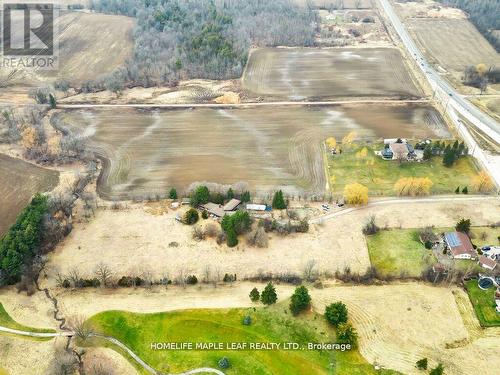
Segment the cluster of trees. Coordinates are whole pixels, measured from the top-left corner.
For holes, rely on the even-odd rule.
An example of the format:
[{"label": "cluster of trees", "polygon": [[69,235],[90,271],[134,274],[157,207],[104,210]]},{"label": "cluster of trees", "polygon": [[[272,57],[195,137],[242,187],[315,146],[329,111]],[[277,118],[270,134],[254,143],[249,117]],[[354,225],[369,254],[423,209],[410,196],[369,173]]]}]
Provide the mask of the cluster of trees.
[{"label": "cluster of trees", "polygon": [[[427,370],[428,368],[428,359],[426,358],[422,358],[416,362],[416,368],[420,370]],[[444,374],[444,367],[440,362],[436,367],[431,370],[429,374],[432,375],[440,375]]]},{"label": "cluster of trees", "polygon": [[348,312],[347,308],[345,304],[339,301],[326,306],[324,315],[326,320],[333,326],[336,328],[337,334],[337,340],[339,343],[352,345],[350,346],[354,348],[357,346],[357,342],[358,336],[356,331],[352,325],[348,321]]},{"label": "cluster of trees", "polygon": [[[249,202],[251,198],[249,190],[244,190],[236,191],[231,187],[228,188],[226,193],[220,193],[220,187],[211,191],[207,185],[197,185],[192,191],[190,195],[190,203],[192,207],[196,208],[201,205],[210,202],[221,204],[234,198],[238,198],[243,202]],[[175,189],[171,189],[169,195],[171,199],[177,199],[177,193]]]},{"label": "cluster of trees", "polygon": [[9,285],[20,281],[22,275],[25,267],[30,267],[35,256],[39,253],[42,236],[43,224],[43,218],[47,211],[47,197],[42,195],[35,195],[31,202],[21,213],[17,218],[16,222],[0,240],[0,285]]},{"label": "cluster of trees", "polygon": [[269,282],[261,293],[259,292],[257,288],[253,288],[250,293],[249,296],[252,302],[261,302],[265,305],[271,305],[276,303],[278,298],[278,296],[275,288],[271,281]]},{"label": "cluster of trees", "polygon": [[462,9],[463,10],[468,13],[472,22],[483,35],[490,41],[497,51],[500,51],[500,39],[493,34],[492,31],[500,29],[500,3],[496,0],[440,0],[441,3]]},{"label": "cluster of trees", "polygon": [[275,209],[286,209],[288,204],[287,203],[284,198],[284,196],[282,190],[278,190],[280,191],[275,192],[272,203],[272,207]]},{"label": "cluster of trees", "polygon": [[238,243],[238,235],[246,233],[250,230],[252,222],[248,212],[242,211],[238,211],[231,215],[225,215],[221,223],[221,226],[226,236],[226,242],[229,247],[235,247]]},{"label": "cluster of trees", "polygon": [[429,195],[433,182],[427,177],[421,177],[423,178],[415,177],[405,177],[398,179],[394,186],[394,191],[400,196],[422,196]]},{"label": "cluster of trees", "polygon": [[110,75],[104,83],[109,88],[119,89],[128,84],[147,86],[163,84],[175,85],[178,80],[188,78],[227,79],[239,77],[245,65],[249,49],[253,46],[275,46],[279,45],[300,46],[311,46],[314,42],[316,13],[307,7],[301,7],[290,0],[276,0],[272,2],[257,0],[112,0],[102,0],[91,3],[90,7],[98,12],[120,14],[137,18],[137,25],[134,31],[135,46],[133,56],[128,65]]},{"label": "cluster of trees", "polygon": [[492,66],[488,67],[484,64],[479,64],[475,66],[470,65],[465,68],[463,80],[464,84],[481,89],[481,94],[486,90],[489,83],[496,83],[500,81],[500,69]]},{"label": "cluster of trees", "polygon": [[477,175],[472,178],[472,186],[474,190],[480,193],[486,193],[491,192],[494,188],[495,186],[493,181],[489,174],[485,171],[480,171]]},{"label": "cluster of trees", "polygon": [[443,156],[443,164],[448,167],[451,167],[460,157],[468,155],[468,149],[463,141],[459,143],[457,139],[453,144],[447,143],[444,141],[436,141],[426,145],[424,144],[417,144],[415,148],[424,150],[423,157],[424,160],[428,160],[437,155]]}]

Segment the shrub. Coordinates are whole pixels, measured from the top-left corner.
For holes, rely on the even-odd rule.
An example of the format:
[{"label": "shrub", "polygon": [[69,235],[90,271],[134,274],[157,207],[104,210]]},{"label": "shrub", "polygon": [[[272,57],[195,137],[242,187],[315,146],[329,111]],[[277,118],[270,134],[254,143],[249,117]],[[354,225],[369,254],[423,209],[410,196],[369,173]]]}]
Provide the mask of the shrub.
[{"label": "shrub", "polygon": [[250,298],[252,302],[258,302],[260,299],[260,294],[257,288],[254,287],[251,291],[249,295]]},{"label": "shrub", "polygon": [[432,243],[429,241],[425,241],[424,245],[426,249],[430,249],[428,250],[432,249]]},{"label": "shrub", "polygon": [[421,370],[427,370],[428,366],[428,359],[426,358],[425,358],[418,360],[416,363],[416,367]]},{"label": "shrub", "polygon": [[227,369],[231,367],[230,362],[228,358],[226,357],[222,357],[218,362],[218,366],[223,369]]},{"label": "shrub", "polygon": [[192,234],[192,238],[197,241],[200,241],[205,239],[205,233],[203,229],[200,225],[196,225],[193,229]]},{"label": "shrub", "polygon": [[290,309],[293,315],[296,315],[310,307],[311,299],[308,292],[307,288],[304,286],[300,286],[295,289],[295,293],[291,296]]},{"label": "shrub", "polygon": [[236,281],[236,274],[232,275],[232,274],[225,273],[227,274],[224,275],[223,282],[232,282]]},{"label": "shrub", "polygon": [[295,231],[298,233],[307,233],[309,230],[309,224],[307,220],[308,219],[304,219],[300,221],[299,224],[294,227]]},{"label": "shrub", "polygon": [[243,325],[250,326],[252,322],[252,320],[250,316],[248,315],[244,317],[243,321]]},{"label": "shrub", "polygon": [[202,215],[201,215],[203,219],[208,219],[209,215],[207,211],[205,209],[202,213]]},{"label": "shrub", "polygon": [[474,190],[480,193],[486,193],[490,192],[494,189],[494,185],[493,181],[486,171],[481,171],[478,175],[472,178],[472,186]]},{"label": "shrub", "polygon": [[192,225],[196,223],[199,219],[199,215],[197,210],[193,208],[190,208],[185,214],[183,219],[184,223],[188,225]]},{"label": "shrub", "polygon": [[347,308],[345,304],[339,301],[340,302],[333,303],[326,307],[325,312],[325,317],[329,323],[336,327],[342,324],[347,322],[348,316],[348,312]]},{"label": "shrub", "polygon": [[266,305],[276,304],[277,300],[277,294],[275,288],[271,282],[269,282],[264,289],[261,294],[261,302]]},{"label": "shrub", "polygon": [[186,278],[186,283],[190,285],[194,285],[198,283],[198,280],[196,276],[195,275],[191,275]]},{"label": "shrub", "polygon": [[268,246],[268,238],[267,234],[265,230],[262,226],[259,226],[247,236],[247,241],[250,246],[256,246],[260,248],[264,248]]},{"label": "shrub", "polygon": [[364,225],[362,230],[363,234],[367,235],[371,235],[376,234],[379,230],[380,229],[376,224],[374,215],[371,215],[368,221]]}]

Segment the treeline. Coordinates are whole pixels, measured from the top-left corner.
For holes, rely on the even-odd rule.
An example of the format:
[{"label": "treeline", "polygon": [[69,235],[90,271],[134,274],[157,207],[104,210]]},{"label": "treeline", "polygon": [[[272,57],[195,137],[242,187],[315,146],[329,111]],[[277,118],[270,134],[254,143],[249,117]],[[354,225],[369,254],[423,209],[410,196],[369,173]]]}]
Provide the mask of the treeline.
[{"label": "treeline", "polygon": [[308,46],[314,44],[315,22],[316,13],[306,7],[299,7],[290,0],[277,0],[273,1],[253,0],[103,0],[91,3],[91,9],[99,12],[125,15],[138,19],[134,34],[135,46],[133,56],[125,68],[117,70],[103,82],[87,82],[85,86],[86,91],[98,90],[104,87],[113,91],[119,91],[125,85],[136,85],[149,86],[161,84],[174,85],[181,79],[197,78],[214,79],[232,79],[240,76],[246,63],[249,49],[253,46]]},{"label": "treeline", "polygon": [[500,52],[500,39],[491,32],[495,30],[500,30],[500,2],[497,0],[440,0],[443,4],[448,5],[462,9],[470,15],[470,19],[477,28],[490,42],[494,46],[496,50]]},{"label": "treeline", "polygon": [[30,265],[34,257],[38,252],[42,235],[43,219],[44,215],[47,211],[47,196],[36,195],[31,202],[22,212],[17,219],[15,224],[11,227],[5,236],[0,239],[0,285],[11,284],[18,282],[23,274],[23,268]]}]

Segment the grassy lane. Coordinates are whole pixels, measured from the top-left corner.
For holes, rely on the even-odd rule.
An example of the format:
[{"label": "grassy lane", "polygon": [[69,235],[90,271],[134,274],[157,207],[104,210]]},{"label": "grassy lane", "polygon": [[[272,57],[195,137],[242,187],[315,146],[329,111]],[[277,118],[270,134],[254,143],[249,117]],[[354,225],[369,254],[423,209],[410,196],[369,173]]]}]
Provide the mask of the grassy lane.
[{"label": "grassy lane", "polygon": [[394,185],[399,178],[406,177],[427,177],[432,180],[433,186],[431,190],[432,194],[452,194],[458,186],[467,186],[471,189],[471,178],[478,173],[471,157],[462,157],[449,169],[442,164],[442,157],[434,157],[428,161],[419,163],[409,162],[387,161],[376,155],[373,151],[384,149],[382,144],[369,145],[353,145],[349,147],[344,147],[342,154],[328,155],[328,162],[329,180],[331,188],[334,192],[342,192],[346,184],[357,182],[368,187],[370,195],[395,196]]},{"label": "grassy lane", "polygon": [[[226,374],[378,374],[396,374],[391,371],[376,372],[361,356],[357,351],[343,352],[311,350],[229,350],[224,346],[224,350],[152,350],[150,344],[156,342],[189,342],[193,343],[206,342],[238,343],[273,342],[280,343],[295,342],[305,347],[309,342],[335,342],[335,334],[321,316],[311,313],[298,318],[291,318],[286,305],[281,304],[271,308],[243,309],[200,309],[151,314],[141,314],[118,311],[108,311],[92,317],[88,322],[97,332],[114,337],[121,341],[153,367],[164,372],[179,372],[199,367],[209,367],[218,368],[218,360],[225,356],[230,359],[231,367]],[[246,314],[252,317],[252,324],[248,326],[241,324]],[[94,345],[102,344],[94,341]]]},{"label": "grassy lane", "polygon": [[487,327],[500,326],[500,314],[496,313],[494,297],[495,288],[490,288],[486,290],[483,290],[478,287],[477,280],[471,280],[466,282],[466,288],[475,311],[482,327]]}]

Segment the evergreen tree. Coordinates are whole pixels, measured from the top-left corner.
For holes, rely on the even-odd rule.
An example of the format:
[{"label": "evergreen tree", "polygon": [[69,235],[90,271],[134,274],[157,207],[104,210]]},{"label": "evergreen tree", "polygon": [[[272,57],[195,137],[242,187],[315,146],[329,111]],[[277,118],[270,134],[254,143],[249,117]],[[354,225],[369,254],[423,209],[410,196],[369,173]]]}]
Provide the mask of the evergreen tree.
[{"label": "evergreen tree", "polygon": [[349,344],[353,347],[357,347],[357,342],[358,336],[356,331],[352,326],[350,323],[343,323],[338,326],[337,331],[337,339],[339,343]]},{"label": "evergreen tree", "polygon": [[454,164],[455,160],[455,154],[452,149],[447,146],[444,152],[443,159],[443,165],[447,167],[451,167]]},{"label": "evergreen tree", "polygon": [[178,197],[176,189],[172,187],[169,192],[169,198],[172,199],[176,200]]},{"label": "evergreen tree", "polygon": [[238,245],[238,240],[236,232],[232,228],[224,233],[226,233],[226,242],[228,247],[234,247]]},{"label": "evergreen tree", "polygon": [[437,367],[431,370],[429,374],[432,375],[443,375],[444,371],[444,368],[442,364],[440,362]]},{"label": "evergreen tree", "polygon": [[245,191],[245,193],[244,191],[241,197],[241,201],[244,202],[250,202],[250,193],[249,191]]},{"label": "evergreen tree", "polygon": [[432,152],[432,147],[431,145],[427,145],[424,149],[423,158],[424,160],[428,160],[432,158],[433,153]]},{"label": "evergreen tree", "polygon": [[251,291],[249,295],[250,298],[252,302],[258,302],[260,299],[260,294],[257,288],[254,287]]},{"label": "evergreen tree", "polygon": [[460,186],[458,186],[455,191],[456,194],[459,194],[460,192]]},{"label": "evergreen tree", "polygon": [[455,227],[456,231],[464,233],[469,233],[471,225],[471,223],[470,219],[466,219],[462,218],[457,223]]},{"label": "evergreen tree", "polygon": [[462,190],[463,195],[464,194],[468,194],[468,189],[466,185]]},{"label": "evergreen tree", "polygon": [[272,207],[275,209],[286,209],[287,207],[287,205],[284,199],[283,193],[280,189],[279,191],[275,192],[272,204]]},{"label": "evergreen tree", "polygon": [[233,188],[229,188],[227,192],[227,199],[230,200],[234,198],[234,193],[232,189]]},{"label": "evergreen tree", "polygon": [[269,282],[264,289],[261,294],[261,302],[266,305],[276,304],[277,300],[277,294],[275,288],[271,282]]},{"label": "evergreen tree", "polygon": [[49,95],[49,103],[51,108],[54,109],[57,107],[57,104],[55,96],[51,93]]},{"label": "evergreen tree", "polygon": [[307,288],[304,286],[300,286],[295,289],[295,293],[291,296],[290,309],[293,315],[296,315],[310,307],[311,299],[308,292]]}]

